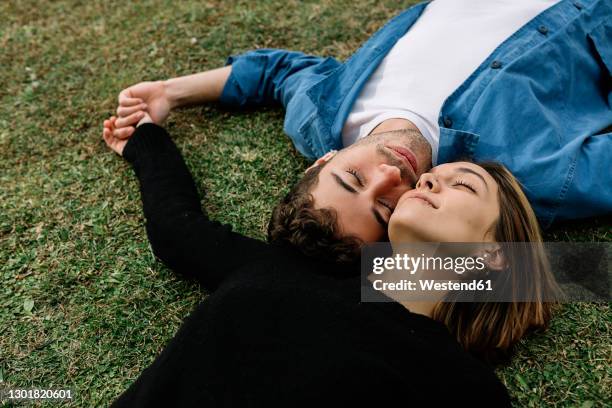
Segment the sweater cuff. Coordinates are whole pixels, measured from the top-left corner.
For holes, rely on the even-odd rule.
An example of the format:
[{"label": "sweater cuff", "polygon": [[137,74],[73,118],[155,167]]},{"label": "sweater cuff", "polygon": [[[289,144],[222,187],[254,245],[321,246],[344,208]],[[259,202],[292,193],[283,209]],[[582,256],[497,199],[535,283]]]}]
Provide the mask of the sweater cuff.
[{"label": "sweater cuff", "polygon": [[166,130],[162,127],[152,123],[146,123],[139,126],[126,144],[123,151],[123,156],[128,162],[133,163],[137,160],[137,158],[147,154],[163,152],[173,145],[173,144]]}]

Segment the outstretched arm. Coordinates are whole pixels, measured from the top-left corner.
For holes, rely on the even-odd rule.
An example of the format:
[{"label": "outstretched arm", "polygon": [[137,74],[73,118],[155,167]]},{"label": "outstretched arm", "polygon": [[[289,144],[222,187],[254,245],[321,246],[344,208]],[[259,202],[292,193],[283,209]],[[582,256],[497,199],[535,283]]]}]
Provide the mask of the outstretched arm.
[{"label": "outstretched arm", "polygon": [[134,113],[146,108],[155,124],[162,125],[172,109],[186,106],[218,101],[228,107],[238,107],[272,105],[279,104],[286,108],[301,84],[308,81],[301,81],[310,76],[320,76],[341,65],[338,61],[332,58],[323,58],[302,53],[276,49],[259,49],[229,58],[225,67],[190,75],[174,78],[164,81],[142,82],[125,89],[119,95],[118,119],[114,136],[118,138],[128,138],[134,131]]},{"label": "outstretched arm", "polygon": [[232,231],[231,227],[210,220],[202,210],[196,187],[179,151],[164,129],[152,123],[142,123],[131,138],[122,145],[112,135],[112,121],[106,125],[103,136],[106,143],[116,152],[123,155],[132,165],[139,180],[148,237],[155,255],[176,272],[198,280],[206,289],[213,290],[232,272],[265,256],[269,251],[269,246],[264,242],[243,236]]},{"label": "outstretched arm", "polygon": [[153,122],[159,125],[163,124],[172,109],[209,102],[218,101],[231,71],[231,66],[211,70],[195,74],[173,78],[164,81],[142,82],[127,88],[120,92],[118,99],[117,118],[113,135],[118,138],[127,138],[133,134],[135,119],[133,115],[144,109],[148,112]]}]

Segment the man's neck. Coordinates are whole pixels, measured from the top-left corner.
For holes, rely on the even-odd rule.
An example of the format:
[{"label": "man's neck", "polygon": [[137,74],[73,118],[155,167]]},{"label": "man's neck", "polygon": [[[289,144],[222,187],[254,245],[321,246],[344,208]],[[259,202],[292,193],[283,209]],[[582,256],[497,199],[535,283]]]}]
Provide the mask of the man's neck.
[{"label": "man's neck", "polygon": [[374,128],[370,134],[374,134],[397,130],[407,129],[414,130],[420,133],[419,129],[410,121],[406,119],[396,118],[392,118],[384,121]]}]

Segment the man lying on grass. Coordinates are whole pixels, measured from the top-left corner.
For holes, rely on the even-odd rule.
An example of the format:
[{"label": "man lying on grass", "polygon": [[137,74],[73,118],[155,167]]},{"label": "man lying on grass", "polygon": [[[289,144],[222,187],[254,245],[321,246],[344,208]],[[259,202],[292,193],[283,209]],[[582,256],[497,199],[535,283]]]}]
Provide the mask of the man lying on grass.
[{"label": "man lying on grass", "polygon": [[305,253],[333,257],[329,243],[343,237],[346,245],[384,239],[388,221],[401,195],[413,187],[416,180],[433,165],[462,158],[502,161],[521,182],[544,228],[556,220],[594,216],[612,212],[612,175],[607,166],[612,153],[612,133],[603,131],[612,123],[612,50],[609,39],[612,34],[612,6],[605,0],[568,1],[546,0],[475,0],[469,1],[437,0],[405,10],[385,25],[346,62],[282,50],[262,49],[229,58],[227,67],[163,81],[139,83],[120,92],[114,136],[127,139],[133,132],[141,109],[146,109],[155,123],[162,124],[171,110],[183,106],[216,101],[233,108],[266,105],[282,105],[286,110],[284,129],[302,155],[316,160],[311,171],[276,208],[269,227],[269,239],[294,241]]}]

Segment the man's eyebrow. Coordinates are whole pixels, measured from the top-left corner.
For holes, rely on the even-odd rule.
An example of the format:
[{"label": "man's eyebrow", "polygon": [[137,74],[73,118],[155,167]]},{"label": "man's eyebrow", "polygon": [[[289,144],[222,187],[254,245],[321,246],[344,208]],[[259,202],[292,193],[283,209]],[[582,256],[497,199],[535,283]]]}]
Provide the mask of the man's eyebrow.
[{"label": "man's eyebrow", "polygon": [[348,184],[339,176],[335,173],[332,173],[332,175],[338,184],[346,190],[354,194],[358,194],[358,191]]},{"label": "man's eyebrow", "polygon": [[456,170],[461,172],[473,174],[480,178],[484,184],[488,192],[489,189],[488,185],[487,183],[483,176],[481,175],[477,172],[469,168],[464,167],[460,167]]},{"label": "man's eyebrow", "polygon": [[384,219],[378,210],[374,208],[372,208],[372,212],[377,222],[386,230],[388,226],[387,222]]}]

